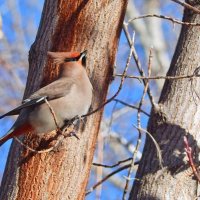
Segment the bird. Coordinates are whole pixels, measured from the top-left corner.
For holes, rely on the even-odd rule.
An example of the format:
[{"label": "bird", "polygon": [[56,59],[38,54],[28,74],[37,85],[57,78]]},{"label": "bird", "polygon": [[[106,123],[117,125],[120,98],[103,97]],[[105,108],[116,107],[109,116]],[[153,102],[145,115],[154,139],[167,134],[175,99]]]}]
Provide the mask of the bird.
[{"label": "bird", "polygon": [[4,144],[8,140],[15,137],[25,134],[29,132],[34,132],[37,134],[43,133],[47,133],[56,129],[56,124],[50,111],[49,106],[45,103],[45,99],[47,99],[55,114],[59,128],[60,127],[64,126],[65,122],[72,119],[77,116],[81,116],[87,114],[92,102],[92,92],[93,88],[86,71],[86,64],[87,50],[81,52],[52,52],[48,51],[47,55],[53,59],[55,64],[58,64],[60,68],[60,72],[58,78],[54,81],[48,85],[43,87],[28,97],[27,99],[23,100],[21,105],[14,109],[1,116],[0,115],[0,119],[1,119],[7,116],[15,115],[19,115],[19,116],[14,124],[10,129],[4,136],[0,138],[0,146]]}]

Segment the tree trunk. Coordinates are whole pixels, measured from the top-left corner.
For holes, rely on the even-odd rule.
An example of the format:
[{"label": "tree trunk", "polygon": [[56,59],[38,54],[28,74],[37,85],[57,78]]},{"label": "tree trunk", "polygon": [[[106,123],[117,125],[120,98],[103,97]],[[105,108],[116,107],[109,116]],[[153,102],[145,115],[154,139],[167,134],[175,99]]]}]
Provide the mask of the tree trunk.
[{"label": "tree trunk", "polygon": [[[25,96],[26,97],[39,88],[55,80],[59,73],[59,69],[53,65],[47,57],[47,51],[81,51],[87,48],[88,52],[87,70],[94,89],[92,108],[95,109],[105,101],[109,83],[112,77],[114,61],[123,20],[127,3],[127,0],[118,0],[112,1],[103,0],[99,1],[85,0],[80,0],[76,1],[72,0],[65,1],[57,0],[46,0],[44,6],[40,25],[36,39],[30,50],[29,62],[30,64]],[[80,140],[78,140],[74,137],[64,139],[57,149],[48,153],[37,154],[30,151],[15,142],[12,143],[1,187],[0,200],[49,200],[84,199],[85,192],[95,147],[96,140],[100,124],[102,114],[102,110],[88,117],[86,123],[81,123],[78,133]],[[56,133],[51,133],[47,136],[42,138],[29,134],[24,138],[24,142],[29,146],[35,149],[46,149],[49,143],[48,138]]]},{"label": "tree trunk", "polygon": [[[198,78],[191,80],[187,79],[177,80],[166,80],[159,102],[160,107],[160,111],[152,111],[148,127],[148,131],[152,134],[161,147],[164,169],[161,169],[156,155],[156,149],[148,135],[142,159],[136,176],[140,180],[135,182],[130,195],[130,199],[163,199],[177,200],[188,199],[186,200],[195,199],[199,194],[199,185],[193,174],[191,177],[190,168],[184,150],[183,136],[186,136],[193,151],[195,163],[198,164],[199,160],[198,156],[199,152],[200,126],[200,100],[198,96],[200,96],[200,82]],[[183,26],[181,32],[168,75],[174,76],[194,74],[195,69],[199,68],[200,58],[200,39],[199,41],[200,30],[200,26]],[[186,9],[184,13],[183,21],[200,23],[200,15],[194,13]],[[200,9],[200,4],[197,0],[193,5]]]}]

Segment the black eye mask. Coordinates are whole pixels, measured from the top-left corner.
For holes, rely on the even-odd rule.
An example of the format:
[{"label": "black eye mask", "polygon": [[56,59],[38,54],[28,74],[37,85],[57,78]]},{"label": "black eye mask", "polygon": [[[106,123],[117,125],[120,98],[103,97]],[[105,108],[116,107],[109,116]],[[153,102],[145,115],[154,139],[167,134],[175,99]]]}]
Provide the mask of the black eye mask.
[{"label": "black eye mask", "polygon": [[79,55],[78,57],[70,58],[66,58],[65,57],[64,62],[69,62],[78,61],[80,57]]},{"label": "black eye mask", "polygon": [[79,56],[71,58],[66,58],[65,57],[64,62],[69,62],[78,61],[81,57],[82,59],[82,65],[85,66],[86,64],[86,60],[87,50],[86,50],[82,52],[81,52]]}]

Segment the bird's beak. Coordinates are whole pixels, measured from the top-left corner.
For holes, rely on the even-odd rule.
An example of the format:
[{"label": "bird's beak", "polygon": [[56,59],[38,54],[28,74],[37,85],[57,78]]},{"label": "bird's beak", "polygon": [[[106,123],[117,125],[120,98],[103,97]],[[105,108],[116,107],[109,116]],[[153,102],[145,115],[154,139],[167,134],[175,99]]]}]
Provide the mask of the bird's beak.
[{"label": "bird's beak", "polygon": [[79,61],[80,59],[82,64],[85,68],[86,66],[86,62],[87,50],[84,50],[84,51],[80,53]]},{"label": "bird's beak", "polygon": [[79,54],[81,55],[80,58],[83,58],[87,56],[87,50],[85,50]]}]

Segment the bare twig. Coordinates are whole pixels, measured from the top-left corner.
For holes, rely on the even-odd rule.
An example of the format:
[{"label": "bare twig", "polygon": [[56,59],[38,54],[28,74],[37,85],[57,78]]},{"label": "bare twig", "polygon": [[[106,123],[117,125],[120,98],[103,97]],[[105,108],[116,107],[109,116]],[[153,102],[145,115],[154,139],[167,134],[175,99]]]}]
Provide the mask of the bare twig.
[{"label": "bare twig", "polygon": [[[152,66],[151,65],[153,56],[152,53],[153,48],[150,48],[149,54],[148,67],[148,77],[152,76],[151,75],[151,68]],[[148,81],[147,84],[148,86]]]},{"label": "bare twig", "polygon": [[46,98],[44,99],[46,104],[47,104],[49,109],[51,113],[55,124],[58,132],[61,133],[63,132],[61,131],[59,126],[58,123],[56,115],[53,109]]},{"label": "bare twig", "polygon": [[[115,101],[119,103],[121,103],[121,104],[134,109],[138,110],[139,108],[138,107],[127,103],[123,101],[118,99],[114,99],[113,101]],[[141,112],[147,116],[150,117],[150,114],[149,114],[145,111],[141,109]]]},{"label": "bare twig", "polygon": [[86,191],[85,195],[87,195],[94,191],[96,188],[112,176],[130,167],[132,165],[129,164],[127,165],[125,165],[121,167],[109,174],[100,181],[93,186],[88,190]]},{"label": "bare twig", "polygon": [[[138,70],[141,76],[145,76],[144,70],[142,69],[141,64],[139,60],[139,58],[134,47],[130,37],[130,35],[128,31],[128,27],[127,23],[123,23],[123,29],[125,33],[127,40],[129,44],[130,47],[131,45],[133,49],[132,54],[132,55],[134,59]],[[152,94],[149,88],[147,88],[147,92],[150,100],[153,107],[155,107],[156,103],[155,102]],[[144,85],[146,85],[147,80],[144,79],[142,80]]]},{"label": "bare twig", "polygon": [[140,128],[134,125],[135,128],[146,133],[152,140],[155,146],[157,151],[157,155],[159,160],[160,167],[163,168],[163,166],[162,161],[163,163],[162,157],[161,150],[157,142],[154,138],[151,133],[144,129],[140,127]]},{"label": "bare twig", "polygon": [[108,136],[111,130],[111,127],[113,122],[115,110],[118,102],[116,101],[114,105],[111,113],[112,113],[110,119],[108,126],[108,129],[107,134]]},{"label": "bare twig", "polygon": [[170,0],[177,3],[184,7],[194,11],[195,12],[199,14],[200,14],[200,10],[194,7],[187,3],[179,1],[180,0]]},{"label": "bare twig", "polygon": [[24,143],[15,136],[16,137],[12,137],[21,145],[24,146],[24,147],[32,152],[37,153],[41,153],[39,154],[44,153],[46,153],[51,151],[59,144],[60,140],[64,139],[63,138],[59,138],[56,142],[56,144],[53,144],[55,145],[47,149],[43,150],[36,150],[30,147]]},{"label": "bare twig", "polygon": [[[127,158],[129,159],[122,160],[117,162],[116,164],[110,165],[101,164],[97,163],[93,163],[94,166],[102,167],[107,168],[113,168],[118,166],[121,165],[121,164],[132,160],[132,158]],[[138,161],[134,163],[135,165],[139,164],[139,161]]]},{"label": "bare twig", "polygon": [[175,19],[171,17],[162,15],[154,14],[146,14],[148,15],[143,15],[136,17],[133,18],[127,21],[129,22],[126,23],[129,23],[135,20],[140,19],[151,17],[154,17],[168,20],[172,22],[173,23],[175,23],[188,26],[200,26],[200,25],[199,23],[195,23],[185,22]]},{"label": "bare twig", "polygon": [[192,149],[189,145],[188,140],[186,136],[184,136],[184,139],[185,151],[187,155],[189,161],[188,162],[190,166],[192,169],[193,173],[197,179],[199,183],[200,181],[200,176],[199,172],[194,163],[192,156]]},{"label": "bare twig", "polygon": [[[125,78],[131,78],[141,80],[153,80],[162,79],[171,80],[175,80],[190,79],[200,77],[200,75],[198,74],[191,74],[193,75],[188,75],[172,76],[150,76],[152,77],[138,76],[126,75]],[[114,76],[118,77],[116,76],[120,77],[123,75],[121,74],[117,74]]]},{"label": "bare twig", "polygon": [[[134,167],[134,164],[137,154],[138,151],[140,146],[142,134],[140,129],[138,129],[138,137],[136,147],[133,153],[131,164],[131,167],[129,168],[128,175],[126,179],[126,182],[123,194],[123,198],[121,199],[125,200],[126,199],[126,195],[128,191],[128,189],[129,183],[131,179],[131,175],[133,171]],[[145,86],[143,92],[143,94],[140,101],[138,110],[137,115],[137,123],[139,128],[141,128],[141,124],[140,119],[141,118],[140,113],[142,111],[140,111],[143,104],[144,98],[146,93],[147,93],[148,85],[148,83],[149,85],[148,80],[144,82]],[[152,53],[152,49],[150,49],[149,59],[148,64],[148,76],[152,75],[151,74],[151,69]]]}]

